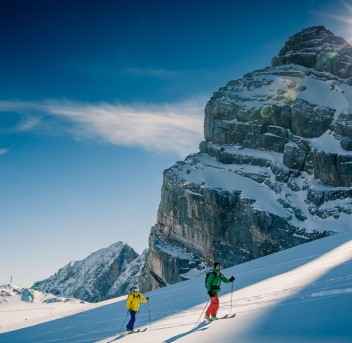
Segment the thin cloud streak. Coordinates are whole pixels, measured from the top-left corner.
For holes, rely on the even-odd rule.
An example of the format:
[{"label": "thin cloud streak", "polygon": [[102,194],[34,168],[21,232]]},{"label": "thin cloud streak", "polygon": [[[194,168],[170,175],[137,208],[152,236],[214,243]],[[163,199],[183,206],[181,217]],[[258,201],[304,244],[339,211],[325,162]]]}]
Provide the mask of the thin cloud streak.
[{"label": "thin cloud streak", "polygon": [[181,103],[157,105],[143,104],[129,106],[118,104],[101,103],[97,104],[86,104],[70,101],[58,101],[52,100],[39,103],[0,101],[0,112],[10,111],[31,116],[16,129],[20,131],[32,131],[44,124],[46,116],[41,116],[44,114],[66,119],[75,124],[66,129],[79,139],[101,138],[110,143],[123,146],[140,146],[147,150],[159,152],[172,152],[184,157],[188,154],[197,151],[199,143],[203,138],[203,111],[205,104],[202,100],[186,101]]},{"label": "thin cloud streak", "polygon": [[0,156],[3,155],[4,155],[10,150],[6,149],[1,149],[0,147]]},{"label": "thin cloud streak", "polygon": [[28,118],[24,118],[21,122],[17,127],[17,131],[30,131],[34,128],[38,127],[41,123],[41,119],[38,117],[30,117]]},{"label": "thin cloud streak", "polygon": [[184,72],[179,71],[175,71],[163,69],[151,68],[152,67],[144,68],[139,68],[131,67],[123,70],[122,73],[134,76],[156,77],[157,78],[167,78],[177,76],[183,73]]},{"label": "thin cloud streak", "polygon": [[348,11],[352,12],[352,4],[350,4],[343,0],[340,0],[340,3],[342,3]]}]

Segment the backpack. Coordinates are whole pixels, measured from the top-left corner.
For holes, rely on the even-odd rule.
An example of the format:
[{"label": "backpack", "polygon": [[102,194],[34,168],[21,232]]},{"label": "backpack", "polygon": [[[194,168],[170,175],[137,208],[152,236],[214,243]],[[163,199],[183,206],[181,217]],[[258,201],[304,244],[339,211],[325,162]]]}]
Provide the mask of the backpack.
[{"label": "backpack", "polygon": [[216,274],[213,270],[211,271],[206,272],[205,283],[205,288],[207,285],[207,281],[210,275],[213,274],[216,276]]}]

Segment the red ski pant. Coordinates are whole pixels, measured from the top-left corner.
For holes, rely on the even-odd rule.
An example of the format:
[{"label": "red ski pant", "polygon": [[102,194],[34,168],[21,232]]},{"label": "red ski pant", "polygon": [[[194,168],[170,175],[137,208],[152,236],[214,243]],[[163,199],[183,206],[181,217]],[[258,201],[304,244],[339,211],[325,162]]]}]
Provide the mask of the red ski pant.
[{"label": "red ski pant", "polygon": [[206,311],[206,315],[209,316],[216,316],[217,312],[219,308],[219,299],[217,293],[216,295],[212,295],[214,296],[210,299],[210,304],[207,310]]}]

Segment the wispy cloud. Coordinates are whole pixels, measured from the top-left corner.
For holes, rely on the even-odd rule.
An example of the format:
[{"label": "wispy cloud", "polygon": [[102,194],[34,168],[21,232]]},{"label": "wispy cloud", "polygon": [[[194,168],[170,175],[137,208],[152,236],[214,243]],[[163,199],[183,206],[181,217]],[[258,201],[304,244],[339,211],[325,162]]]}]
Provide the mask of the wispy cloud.
[{"label": "wispy cloud", "polygon": [[41,121],[39,117],[26,117],[28,118],[23,118],[19,125],[17,127],[17,131],[29,131],[33,129],[41,124]]},{"label": "wispy cloud", "polygon": [[6,154],[8,151],[8,149],[4,149],[0,148],[0,156]]},{"label": "wispy cloud", "polygon": [[66,67],[75,72],[81,73],[85,73],[90,74],[96,76],[110,77],[114,77],[122,75],[126,75],[134,77],[147,77],[163,79],[168,78],[176,77],[182,75],[188,74],[190,72],[188,71],[167,69],[163,68],[159,68],[150,66],[146,67],[129,67],[121,68],[117,67],[116,63],[107,61],[96,63],[85,63],[81,60],[76,58],[69,58],[66,62]]},{"label": "wispy cloud", "polygon": [[349,12],[352,12],[352,3],[349,3],[343,0],[340,0],[340,4],[341,2]]},{"label": "wispy cloud", "polygon": [[139,77],[140,76],[152,77],[161,78],[167,78],[177,76],[183,73],[184,72],[164,69],[152,68],[151,67],[145,68],[135,68],[131,67],[123,70],[122,69],[122,73],[130,75]]},{"label": "wispy cloud", "polygon": [[199,142],[203,139],[203,110],[205,106],[204,100],[195,100],[178,103],[157,105],[145,104],[130,105],[102,103],[96,104],[87,104],[71,101],[61,101],[52,100],[37,103],[33,102],[22,102],[0,101],[0,111],[10,111],[23,114],[27,117],[17,129],[19,131],[30,131],[41,125],[45,125],[46,119],[51,116],[65,119],[76,125],[65,126],[67,130],[79,139],[94,139],[99,138],[116,145],[127,146],[139,146],[145,149],[160,152],[173,152],[183,157],[192,152],[198,151]]}]

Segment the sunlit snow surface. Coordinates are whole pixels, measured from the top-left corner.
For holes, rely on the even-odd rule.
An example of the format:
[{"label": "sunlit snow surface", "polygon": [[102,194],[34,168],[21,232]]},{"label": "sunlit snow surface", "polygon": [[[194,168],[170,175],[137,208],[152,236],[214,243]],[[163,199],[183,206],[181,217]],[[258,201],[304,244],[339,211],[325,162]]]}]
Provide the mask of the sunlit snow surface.
[{"label": "sunlit snow surface", "polygon": [[[203,342],[241,343],[256,342],[274,343],[289,342],[351,342],[352,334],[352,233],[349,231],[308,243],[227,269],[223,271],[226,276],[234,275],[236,279],[234,283],[234,291],[231,295],[231,284],[222,286],[219,315],[234,313],[238,314],[235,318],[204,324],[202,319],[208,298],[204,288],[204,275],[194,279],[147,293],[150,298],[149,304],[141,304],[141,310],[137,319],[137,327],[149,329],[145,332],[128,336],[123,335],[126,315],[125,297],[85,306],[76,305],[78,310],[91,309],[74,315],[18,330],[0,334],[0,343],[15,342],[113,342],[117,341],[130,342]],[[25,303],[12,308],[7,304],[1,303],[0,308],[1,333],[14,328],[8,315],[15,311],[19,320],[15,322],[18,328],[51,318],[48,314],[45,318],[34,319],[39,310],[45,313],[45,306],[35,309]],[[122,327],[121,333],[116,332]]]}]

